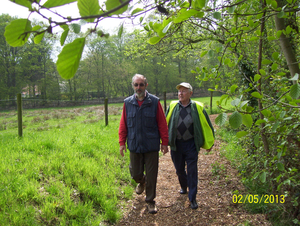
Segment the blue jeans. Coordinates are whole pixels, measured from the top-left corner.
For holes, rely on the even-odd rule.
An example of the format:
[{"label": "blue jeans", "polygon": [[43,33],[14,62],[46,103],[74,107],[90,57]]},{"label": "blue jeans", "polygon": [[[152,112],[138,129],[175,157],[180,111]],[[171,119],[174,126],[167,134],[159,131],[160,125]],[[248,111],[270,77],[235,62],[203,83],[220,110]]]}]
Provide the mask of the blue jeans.
[{"label": "blue jeans", "polygon": [[197,151],[195,146],[194,139],[189,139],[191,140],[185,141],[176,140],[176,151],[171,150],[171,154],[172,160],[174,164],[181,188],[186,189],[188,186],[189,190],[188,196],[190,201],[192,201],[196,199],[198,180],[198,169],[197,165],[198,159],[198,151]]}]

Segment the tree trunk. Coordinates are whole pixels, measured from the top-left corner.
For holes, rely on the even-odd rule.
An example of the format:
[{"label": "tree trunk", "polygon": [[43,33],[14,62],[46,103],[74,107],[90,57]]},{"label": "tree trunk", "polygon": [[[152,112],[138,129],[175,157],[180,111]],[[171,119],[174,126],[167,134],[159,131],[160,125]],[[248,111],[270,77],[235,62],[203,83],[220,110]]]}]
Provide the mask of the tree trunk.
[{"label": "tree trunk", "polygon": [[72,95],[73,96],[72,92],[72,88],[71,79],[68,80],[69,86],[69,95],[70,93],[69,98],[70,100],[74,100],[73,99]]},{"label": "tree trunk", "polygon": [[[288,37],[282,32],[282,33],[279,39],[281,48],[284,54],[291,76],[292,79],[296,73],[300,74],[300,70],[297,61],[296,54],[293,49],[292,46],[292,40]],[[274,17],[275,19],[275,23],[277,31],[287,30],[286,29],[285,19],[281,18],[277,18],[279,17],[276,15]],[[281,0],[277,0],[277,3],[279,7],[281,7],[288,2]],[[297,81],[293,81],[294,85]]]},{"label": "tree trunk", "polygon": [[[265,128],[264,130],[265,124],[263,123],[261,123],[261,135],[264,146],[264,149],[267,155],[269,152],[269,145],[267,137],[265,134]],[[259,49],[258,66],[258,72],[256,73],[260,74],[259,70],[261,69],[262,61],[262,57],[263,41],[263,37],[260,37],[259,45]],[[263,34],[265,27],[265,17],[266,13],[264,9],[264,15],[262,16],[261,27],[261,34]],[[260,118],[260,119],[264,119],[264,115],[261,112],[261,111],[263,108],[263,107],[261,99],[258,99],[258,107],[260,111]],[[257,82],[259,83],[258,87],[258,91],[261,92],[261,86],[262,78]],[[262,0],[261,5],[262,3],[262,8],[265,8],[266,4],[265,5],[265,0]]]}]

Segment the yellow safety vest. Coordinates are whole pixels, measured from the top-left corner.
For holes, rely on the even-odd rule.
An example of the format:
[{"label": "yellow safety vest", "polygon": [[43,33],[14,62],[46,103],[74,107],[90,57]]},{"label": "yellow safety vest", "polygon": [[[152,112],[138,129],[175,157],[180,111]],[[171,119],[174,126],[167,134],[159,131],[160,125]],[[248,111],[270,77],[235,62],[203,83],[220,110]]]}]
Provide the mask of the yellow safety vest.
[{"label": "yellow safety vest", "polygon": [[[196,101],[194,101],[196,104],[197,109],[201,126],[203,135],[204,137],[204,143],[202,147],[202,148],[206,149],[210,149],[213,146],[214,142],[214,137],[213,132],[207,121],[205,116],[203,113],[203,103]],[[169,126],[169,122],[173,111],[175,107],[178,103],[178,101],[171,101],[168,114],[166,118],[167,123]]]}]

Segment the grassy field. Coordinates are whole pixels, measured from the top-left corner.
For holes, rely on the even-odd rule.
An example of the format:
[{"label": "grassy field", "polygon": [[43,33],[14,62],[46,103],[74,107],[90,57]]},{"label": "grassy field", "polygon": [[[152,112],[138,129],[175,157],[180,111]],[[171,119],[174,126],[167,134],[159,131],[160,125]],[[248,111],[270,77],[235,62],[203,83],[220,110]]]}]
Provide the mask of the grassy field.
[{"label": "grassy field", "polygon": [[[118,131],[120,116],[122,109],[122,104],[109,104],[109,126],[104,126],[104,106],[93,106],[73,108],[55,109],[23,110],[23,138],[18,138],[17,119],[17,111],[0,112],[0,225],[97,225],[101,222],[108,222],[113,223],[118,221],[122,215],[122,207],[132,196],[135,184],[130,177],[128,166],[129,162],[128,152],[123,159],[119,154]],[[209,107],[209,98],[195,98],[195,100],[201,101]],[[214,103],[213,111],[218,112]]]}]

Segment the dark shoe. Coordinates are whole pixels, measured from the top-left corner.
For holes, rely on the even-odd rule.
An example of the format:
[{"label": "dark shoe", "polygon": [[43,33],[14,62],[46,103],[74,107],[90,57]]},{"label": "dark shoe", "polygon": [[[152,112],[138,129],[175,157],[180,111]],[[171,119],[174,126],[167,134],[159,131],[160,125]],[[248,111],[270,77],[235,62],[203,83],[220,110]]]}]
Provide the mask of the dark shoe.
[{"label": "dark shoe", "polygon": [[181,194],[186,194],[187,193],[187,189],[185,189],[181,188],[179,192]]},{"label": "dark shoe", "polygon": [[138,194],[142,194],[144,190],[145,186],[145,182],[144,184],[139,183],[136,188],[136,193]]},{"label": "dark shoe", "polygon": [[152,214],[158,213],[157,212],[157,208],[155,204],[153,203],[149,203],[148,206],[148,212]]},{"label": "dark shoe", "polygon": [[198,208],[198,204],[197,204],[196,200],[192,200],[194,201],[191,201],[191,203],[190,207],[193,209],[197,209]]}]

